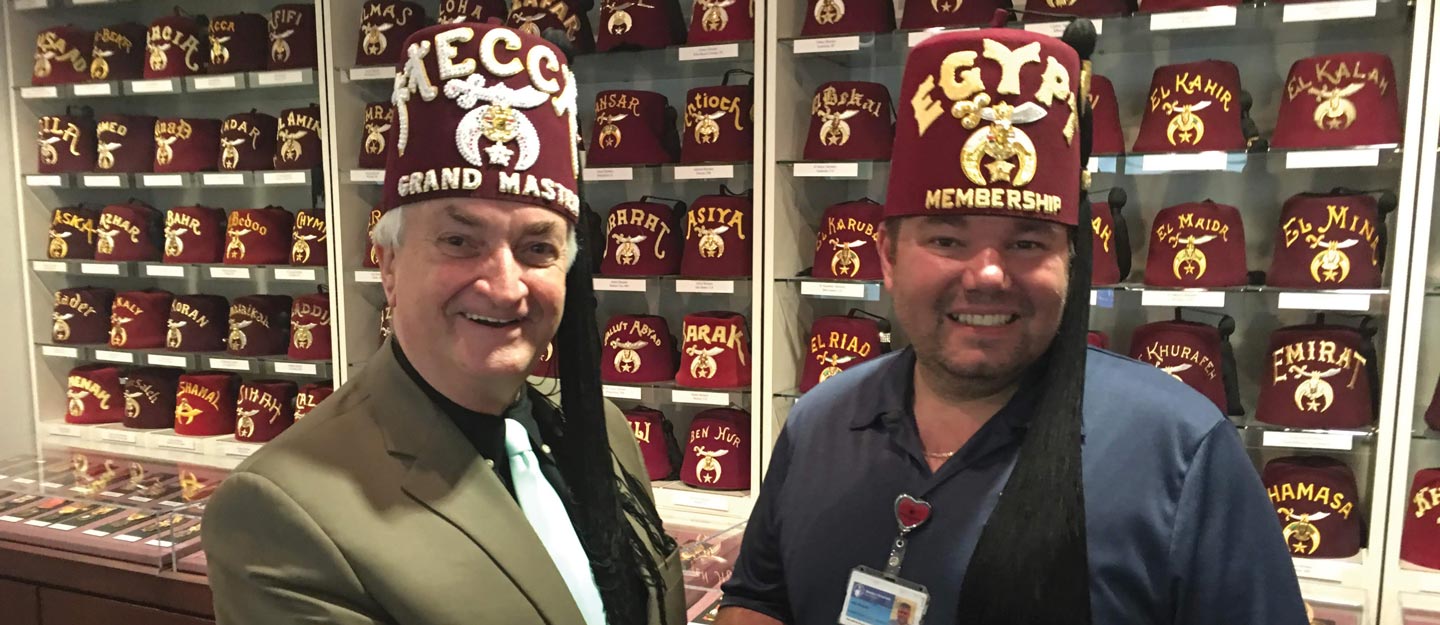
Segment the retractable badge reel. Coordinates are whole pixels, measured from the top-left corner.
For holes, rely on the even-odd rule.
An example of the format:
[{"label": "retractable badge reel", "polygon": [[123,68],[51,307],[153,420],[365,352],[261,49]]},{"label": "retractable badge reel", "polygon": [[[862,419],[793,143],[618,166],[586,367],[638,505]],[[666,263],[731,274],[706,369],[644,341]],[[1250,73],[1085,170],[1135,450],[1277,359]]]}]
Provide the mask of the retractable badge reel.
[{"label": "retractable badge reel", "polygon": [[908,535],[928,521],[932,508],[927,501],[903,493],[895,499],[894,508],[899,533],[893,544],[883,572],[864,566],[855,567],[849,579],[846,600],[838,621],[842,625],[917,625],[922,623],[928,604],[928,592],[924,586],[901,578],[900,573],[906,553]]}]

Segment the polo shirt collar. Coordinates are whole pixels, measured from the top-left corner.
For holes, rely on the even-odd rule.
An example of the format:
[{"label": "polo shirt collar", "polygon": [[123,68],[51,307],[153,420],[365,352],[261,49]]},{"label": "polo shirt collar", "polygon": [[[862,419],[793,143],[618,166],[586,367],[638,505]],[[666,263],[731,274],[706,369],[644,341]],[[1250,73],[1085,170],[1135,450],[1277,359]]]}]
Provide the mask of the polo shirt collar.
[{"label": "polo shirt collar", "polygon": [[[876,394],[873,411],[857,411],[851,419],[850,429],[855,430],[865,429],[886,418],[897,419],[906,417],[913,412],[915,354],[912,347],[907,347],[883,364],[872,386]],[[1017,392],[995,416],[1005,420],[1014,429],[1027,429],[1038,394],[1024,392],[1025,389],[1033,388],[1038,384],[1043,367],[1042,363],[1036,363],[1026,370],[1019,384],[1021,391]]]}]

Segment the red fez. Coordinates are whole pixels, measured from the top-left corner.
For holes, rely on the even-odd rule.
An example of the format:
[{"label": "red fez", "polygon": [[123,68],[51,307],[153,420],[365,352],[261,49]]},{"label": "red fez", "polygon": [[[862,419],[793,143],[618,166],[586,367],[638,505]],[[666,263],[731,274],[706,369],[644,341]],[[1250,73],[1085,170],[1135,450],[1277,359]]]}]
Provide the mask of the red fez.
[{"label": "red fez", "polygon": [[175,15],[161,17],[150,24],[147,40],[148,59],[144,69],[144,78],[153,79],[181,77],[203,73],[210,57],[202,47],[202,38],[206,37],[195,17],[180,15],[178,7]]},{"label": "red fez", "polygon": [[1072,226],[1078,224],[1079,196],[1075,188],[1081,174],[1077,95],[1081,80],[1080,65],[1076,51],[1057,39],[1012,28],[936,34],[913,49],[907,61],[899,100],[901,104],[884,216],[984,214],[1042,219]]},{"label": "red fez", "polygon": [[1359,500],[1358,490],[1352,470],[1340,460],[1322,456],[1292,456],[1267,461],[1262,474],[1262,480],[1279,517],[1282,534],[1293,558],[1346,558],[1358,553],[1362,543],[1362,512],[1356,509]]},{"label": "red fez", "polygon": [[[1047,13],[1083,17],[1095,18],[1117,16],[1128,14],[1136,11],[1135,0],[1079,0],[1057,1],[1051,0],[1041,10]],[[1047,15],[1040,19],[1053,19]]]},{"label": "red fez", "polygon": [[[900,26],[901,29],[923,29],[937,27],[976,26],[988,24],[994,16],[997,10],[1009,8],[1009,2],[1005,0],[956,1],[916,0],[905,0]],[[916,50],[912,50],[910,58],[915,58]]]},{"label": "red fez", "polygon": [[110,323],[109,347],[125,349],[158,349],[164,346],[168,320],[173,298],[172,292],[155,289],[138,290],[117,293],[113,301]]},{"label": "red fez", "polygon": [[97,161],[96,122],[87,115],[62,115],[44,116],[40,117],[37,141],[38,153],[38,172],[46,174],[84,172],[93,170]]},{"label": "red fez", "polygon": [[1271,267],[1267,275],[1267,285],[1280,287],[1318,289],[1375,289],[1381,286],[1382,243],[1385,225],[1374,196],[1366,194],[1338,194],[1302,193],[1289,198],[1282,208]]},{"label": "red fez", "polygon": [[677,371],[677,354],[674,339],[669,330],[667,322],[663,317],[647,315],[616,315],[607,322],[602,342],[601,379],[608,383],[652,383],[674,379]]},{"label": "red fez", "polygon": [[162,173],[214,171],[220,156],[220,119],[179,118],[159,118],[155,124],[155,152],[154,171]]},{"label": "red fez", "polygon": [[688,277],[748,277],[752,274],[751,253],[753,237],[751,213],[752,199],[745,196],[719,194],[702,196],[694,201],[686,215],[685,249],[680,268],[681,275]]},{"label": "red fez", "polygon": [[599,274],[607,276],[646,276],[671,275],[679,273],[682,253],[681,235],[673,229],[677,224],[669,204],[643,200],[638,202],[624,202],[612,208],[607,219],[607,232],[604,257],[600,265]]},{"label": "red fez", "polygon": [[1361,52],[1315,56],[1297,61],[1291,66],[1271,143],[1274,148],[1324,148],[1401,143],[1403,133],[1395,72],[1390,58],[1383,53]]},{"label": "red fez", "polygon": [[1149,323],[1136,328],[1131,337],[1129,356],[1158,368],[1209,398],[1223,412],[1229,412],[1225,381],[1225,364],[1222,346],[1223,338],[1219,329],[1212,325],[1182,320]]},{"label": "red fez", "polygon": [[[668,479],[676,472],[675,461],[679,455],[678,443],[674,437],[672,425],[661,411],[642,406],[637,406],[624,412],[642,456],[650,481]],[[675,459],[671,456],[672,448],[675,452]]]},{"label": "red fez", "polygon": [[427,24],[426,11],[421,5],[403,0],[367,0],[361,8],[362,17],[356,55],[356,66],[395,65],[402,60],[404,46],[398,45]]},{"label": "red fez", "polygon": [[266,68],[270,70],[284,70],[302,68],[315,68],[317,64],[317,52],[315,10],[314,4],[282,4],[274,7],[271,11],[269,22],[269,56]]},{"label": "red fez", "polygon": [[327,251],[327,228],[325,210],[321,209],[309,209],[298,211],[295,215],[292,237],[291,264],[301,266],[325,266],[328,260]]},{"label": "red fez", "polygon": [[1093,124],[1093,155],[1122,155],[1126,152],[1118,105],[1113,85],[1106,77],[1093,74],[1088,97],[1091,105]]},{"label": "red fez", "polygon": [[879,280],[882,276],[880,265],[877,235],[882,218],[883,206],[867,198],[840,203],[826,208],[817,234],[812,273],[812,277],[829,279]]},{"label": "red fez", "polygon": [[300,296],[294,299],[291,316],[291,333],[287,353],[289,358],[297,360],[323,360],[331,358],[331,323],[329,298],[327,294],[320,293]]},{"label": "red fez", "polygon": [[[547,343],[546,351],[535,361],[529,376],[548,379],[558,379],[559,375],[558,368],[558,360],[555,355],[553,341]],[[387,306],[382,311],[382,342],[390,337],[392,330],[390,325],[394,310]]]},{"label": "red fez", "polygon": [[142,367],[129,370],[124,378],[125,418],[123,422],[126,427],[140,429],[169,429],[175,426],[175,405],[178,380],[182,372],[177,369],[161,367]]},{"label": "red fez", "polygon": [[755,3],[751,0],[694,0],[690,27],[688,35],[688,43],[692,45],[702,45],[753,40],[755,29]]},{"label": "red fez", "polygon": [[601,6],[598,21],[600,27],[597,33],[597,50],[601,52],[628,50],[660,49],[685,43],[686,37],[683,18],[678,0],[605,0]]},{"label": "red fez", "polygon": [[746,85],[723,85],[691,89],[687,94],[685,120],[680,159],[682,163],[723,162],[750,162],[753,158],[753,87]]},{"label": "red fez", "polygon": [[1417,471],[1413,479],[1407,504],[1400,549],[1400,560],[1413,564],[1430,568],[1440,568],[1440,469],[1429,468]]},{"label": "red fez", "polygon": [[629,165],[649,165],[671,163],[676,160],[679,141],[676,129],[676,113],[663,95],[647,91],[617,90],[597,93],[595,105],[595,121],[587,155],[587,165],[594,166]]},{"label": "red fez", "polygon": [[80,206],[58,208],[53,211],[49,235],[50,240],[47,249],[47,257],[54,259],[94,259],[96,244],[95,231],[99,210]]},{"label": "red fez", "polygon": [[1196,152],[1216,150],[1227,151],[1244,150],[1248,145],[1241,126],[1240,83],[1239,71],[1234,64],[1226,61],[1208,60],[1160,67],[1154,72],[1140,129],[1133,148],[1135,152]]},{"label": "red fez", "polygon": [[379,254],[373,240],[373,230],[385,211],[378,205],[371,209],[369,219],[367,230],[367,249],[365,257],[362,260],[362,266],[372,268],[379,268]]},{"label": "red fez", "polygon": [[107,115],[99,118],[96,125],[97,154],[96,171],[123,173],[152,171],[154,166],[154,145],[153,133],[156,117],[143,115]]},{"label": "red fez", "polygon": [[1179,288],[1244,286],[1248,281],[1244,227],[1239,211],[1234,207],[1208,201],[1182,204],[1164,209],[1154,218],[1144,279],[1146,285]]},{"label": "red fez", "polygon": [[52,318],[52,341],[63,344],[101,344],[106,343],[114,296],[113,289],[101,287],[75,287],[55,291]]},{"label": "red fez", "polygon": [[269,170],[273,168],[276,157],[278,122],[274,116],[257,112],[253,108],[251,112],[232,115],[225,119],[220,129],[220,151],[219,168],[223,171],[236,171]]},{"label": "red fez", "polygon": [[1097,347],[1101,349],[1108,349],[1110,340],[1108,335],[1106,333],[1098,331],[1089,331],[1087,334],[1087,342],[1089,345]]},{"label": "red fez", "polygon": [[146,55],[147,30],[144,26],[130,22],[124,22],[99,29],[94,33],[92,56],[89,69],[91,79],[99,81],[139,79],[143,77]]},{"label": "red fez", "polygon": [[568,42],[577,53],[593,53],[595,40],[586,13],[572,6],[573,0],[517,0],[511,10],[505,26],[536,37],[552,29],[557,29],[563,32]]},{"label": "red fez", "polygon": [[894,132],[890,94],[883,84],[868,82],[842,81],[822,84],[812,99],[810,127],[803,154],[805,160],[886,160],[890,158]]},{"label": "red fez", "polygon": [[893,6],[890,0],[808,0],[807,9],[801,29],[801,36],[808,37],[862,33],[887,33],[895,29],[895,19]]},{"label": "red fez", "polygon": [[[577,184],[578,164],[575,79],[558,47],[542,39],[493,25],[463,24],[435,26],[419,31],[406,42],[407,59],[392,98],[396,105],[397,129],[395,151],[387,161],[384,206],[391,208],[440,197],[473,197],[517,202],[551,209],[573,223],[579,216]],[[445,58],[443,78],[438,59]]]},{"label": "red fez", "polygon": [[694,416],[685,449],[681,478],[689,486],[711,490],[741,490],[750,488],[750,414],[742,410],[727,408],[716,408],[704,411]]},{"label": "red fez", "polygon": [[394,106],[389,101],[366,103],[365,114],[358,166],[364,169],[383,169],[390,153],[393,138]]},{"label": "red fez", "polygon": [[288,344],[292,298],[282,295],[253,295],[235,298],[230,304],[228,320],[229,329],[226,341],[226,350],[229,354],[246,357],[284,355]]},{"label": "red fez", "polygon": [[292,235],[294,215],[285,209],[276,206],[256,209],[235,209],[228,214],[227,242],[224,260],[224,264],[281,265],[289,264],[290,239]]},{"label": "red fez", "polygon": [[175,433],[184,436],[214,436],[234,433],[236,426],[236,396],[240,380],[235,374],[203,371],[182,374],[178,380],[175,403],[174,424]]},{"label": "red fez", "polygon": [[37,86],[70,84],[88,81],[90,61],[95,37],[90,31],[70,25],[59,25],[40,31],[36,38],[35,60],[31,84]]},{"label": "red fez", "polygon": [[222,260],[225,237],[226,215],[224,209],[199,206],[178,206],[167,211],[165,219],[164,263],[217,263]]},{"label": "red fez", "polygon": [[317,406],[334,393],[333,382],[327,381],[308,383],[300,387],[295,400],[294,420],[298,421],[306,416]]},{"label": "red fez", "polygon": [[100,424],[121,422],[124,418],[124,406],[123,389],[119,368],[113,365],[93,364],[73,368],[68,375],[66,423],[75,424]]},{"label": "red fez", "polygon": [[268,25],[265,16],[253,13],[240,13],[215,17],[209,24],[209,62],[208,73],[221,74],[264,70],[266,66]]},{"label": "red fez", "polygon": [[101,211],[96,228],[97,236],[96,259],[118,261],[148,261],[159,260],[161,256],[159,237],[162,217],[158,211],[133,199],[132,203],[109,205]]},{"label": "red fez", "polygon": [[322,140],[319,106],[313,104],[307,107],[288,109],[282,112],[278,118],[277,147],[274,154],[274,168],[287,170],[308,169],[318,166],[321,162]]},{"label": "red fez", "polygon": [[167,327],[166,346],[170,351],[185,352],[216,352],[225,349],[226,318],[229,306],[226,298],[216,295],[177,295],[172,301]]},{"label": "red fez", "polygon": [[685,315],[683,322],[683,344],[680,364],[675,380],[678,386],[705,388],[740,388],[750,385],[750,354],[745,318],[736,312],[710,311]]},{"label": "red fez", "polygon": [[294,423],[294,405],[297,388],[295,382],[280,380],[257,380],[244,383],[240,386],[235,410],[237,418],[235,431],[237,440],[245,442],[266,442],[274,438]]},{"label": "red fez", "polygon": [[1117,254],[1130,254],[1130,249],[1120,250],[1118,241],[1115,236],[1114,218],[1110,205],[1102,202],[1093,205],[1091,214],[1093,243],[1092,248],[1092,274],[1091,285],[1096,286],[1112,285],[1123,281]]},{"label": "red fez", "polygon": [[799,386],[800,392],[807,392],[818,384],[842,372],[882,354],[884,346],[881,340],[881,329],[877,321],[870,318],[839,315],[819,317],[812,323],[808,345],[808,356],[805,360]]},{"label": "red fez", "polygon": [[437,15],[437,23],[456,23],[463,22],[484,23],[492,19],[505,20],[508,16],[508,0],[441,0]]},{"label": "red fez", "polygon": [[1320,324],[1309,324],[1278,329],[1271,334],[1260,389],[1257,417],[1260,421],[1289,427],[1330,429],[1367,427],[1375,422],[1375,391],[1371,381],[1378,364],[1373,346],[1363,332],[1351,327]]}]

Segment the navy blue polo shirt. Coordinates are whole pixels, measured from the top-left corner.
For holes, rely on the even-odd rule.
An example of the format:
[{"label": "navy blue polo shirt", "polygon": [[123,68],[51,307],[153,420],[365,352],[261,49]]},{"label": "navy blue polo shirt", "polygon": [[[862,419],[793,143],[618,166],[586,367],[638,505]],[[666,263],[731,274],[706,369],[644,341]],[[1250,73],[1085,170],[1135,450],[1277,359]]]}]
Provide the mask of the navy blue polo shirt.
[{"label": "navy blue polo shirt", "polygon": [[[927,466],[911,410],[914,353],[907,349],[863,364],[817,386],[794,405],[777,443],[731,579],[725,584],[723,605],[747,608],[789,623],[830,625],[838,620],[850,571],[859,564],[881,570],[898,532],[892,504],[901,492],[924,498],[934,506],[929,522],[911,534],[901,576],[928,587],[931,599],[924,623],[938,625],[955,622],[960,587],[974,546],[1016,459],[1036,394],[1021,391],[934,474]],[[1082,452],[1093,621],[1096,625],[1180,624],[1189,625],[1306,625],[1305,613],[1293,567],[1272,506],[1234,428],[1208,399],[1153,366],[1091,347],[1087,359]]]}]

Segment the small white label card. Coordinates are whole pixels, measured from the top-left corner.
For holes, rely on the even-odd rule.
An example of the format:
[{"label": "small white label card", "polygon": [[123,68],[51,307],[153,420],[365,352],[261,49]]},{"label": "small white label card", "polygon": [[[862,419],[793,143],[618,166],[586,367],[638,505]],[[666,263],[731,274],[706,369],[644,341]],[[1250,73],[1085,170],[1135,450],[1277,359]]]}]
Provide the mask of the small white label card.
[{"label": "small white label card", "polygon": [[1292,558],[1297,576],[1310,579],[1314,579],[1332,582],[1340,582],[1344,580],[1346,566],[1352,566],[1348,562],[1326,559]]},{"label": "small white label card", "polygon": [[304,184],[308,182],[308,171],[283,171],[281,172],[264,172],[262,175],[263,184],[268,185],[291,185]]},{"label": "small white label card", "polygon": [[83,97],[90,96],[110,96],[115,95],[116,89],[115,90],[116,83],[110,82],[102,82],[98,83],[78,84],[72,85],[74,95]]},{"label": "small white label card", "polygon": [[146,264],[144,267],[144,275],[148,277],[183,278],[187,277],[187,266],[180,265]]},{"label": "small white label card", "polygon": [[184,186],[185,176],[178,174],[142,174],[141,177],[142,186],[149,187],[179,187]]},{"label": "small white label card", "polygon": [[384,178],[384,169],[356,169],[350,171],[349,175],[351,183],[383,184]]},{"label": "small white label card", "polygon": [[272,362],[272,370],[277,373],[314,376],[319,374],[319,368],[316,364],[310,363],[288,362]]},{"label": "small white label card", "polygon": [[721,392],[695,391],[680,389],[672,389],[671,398],[672,403],[718,406],[727,406],[730,402],[729,393]]},{"label": "small white label card", "polygon": [[153,80],[133,80],[128,83],[130,92],[136,94],[149,94],[172,93],[176,93],[177,80],[171,79],[157,79]]},{"label": "small white label card", "polygon": [[859,177],[859,162],[823,162],[819,163],[794,163],[793,172],[796,177],[848,178],[854,178]]},{"label": "small white label card", "polygon": [[193,77],[191,81],[191,89],[197,91],[228,90],[237,89],[241,87],[239,74],[227,74],[224,75]]},{"label": "small white label card", "polygon": [[22,99],[42,99],[55,98],[59,97],[59,89],[55,86],[44,86],[40,87],[24,87],[20,89]]},{"label": "small white label card", "polygon": [[1321,293],[1297,292],[1281,292],[1278,297],[1278,309],[1307,310],[1368,311],[1371,306],[1371,293],[1345,293],[1341,292]]},{"label": "small white label card", "polygon": [[1237,22],[1237,9],[1233,6],[1215,6],[1197,10],[1158,13],[1151,16],[1151,31],[1231,27],[1235,26]]},{"label": "small white label card", "polygon": [[[1287,152],[1285,164],[1287,169],[1338,168],[1350,168],[1373,167],[1379,165],[1380,150],[1374,148],[1364,149],[1308,150]],[[1303,6],[1301,5],[1286,5],[1290,6]]]},{"label": "small white label card", "polygon": [[675,292],[681,293],[733,294],[735,290],[735,282],[728,280],[687,280],[681,279],[675,281]]},{"label": "small white label card", "polygon": [[738,58],[740,54],[739,43],[733,43],[699,46],[686,46],[678,49],[678,60],[682,62]]},{"label": "small white label card", "polygon": [[186,357],[160,354],[146,354],[146,362],[151,365],[158,366],[186,368],[189,364]]},{"label": "small white label card", "polygon": [[103,441],[117,443],[133,445],[138,443],[138,434],[135,432],[129,432],[120,430],[99,428],[101,429],[97,429],[98,438]]},{"label": "small white label card", "polygon": [[32,270],[36,272],[51,273],[66,273],[69,271],[67,263],[56,261],[32,261]]},{"label": "small white label card", "polygon": [[251,273],[250,268],[246,267],[212,266],[207,267],[208,274],[211,278],[222,279],[251,279]]},{"label": "small white label card", "polygon": [[122,266],[117,263],[110,263],[88,262],[80,264],[80,273],[90,275],[105,275],[116,276],[121,275]]},{"label": "small white label card", "polygon": [[246,184],[246,177],[244,173],[204,173],[201,175],[202,185],[207,186],[241,186]]},{"label": "small white label card", "polygon": [[178,436],[171,436],[167,435],[161,437],[158,441],[158,446],[169,449],[194,452],[198,449],[198,441],[195,439],[182,438]]},{"label": "small white label card", "polygon": [[934,36],[941,33],[952,32],[960,32],[970,30],[976,30],[976,28],[958,28],[954,29],[934,28],[925,30],[912,32],[908,34],[907,41],[908,47],[912,48]]},{"label": "small white label card", "polygon": [[349,70],[349,78],[353,81],[376,80],[393,80],[397,72],[394,67],[381,65],[383,66],[353,68]]},{"label": "small white label card", "polygon": [[675,180],[704,180],[731,179],[735,177],[733,165],[696,165],[692,166],[674,166],[673,175]]},{"label": "small white label card", "polygon": [[[1024,26],[1025,30],[1038,33],[1057,38],[1061,37],[1069,23],[1068,21],[1057,21],[1055,22],[1029,23]],[[1095,29],[1096,35],[1103,34],[1103,21],[1100,19],[1092,19],[1091,21]]]},{"label": "small white label card", "polygon": [[1228,153],[1221,151],[1208,151],[1191,154],[1148,154],[1142,156],[1142,170],[1149,172],[1188,171],[1221,171],[1227,168],[1229,157]]},{"label": "small white label card", "polygon": [[670,490],[670,503],[675,506],[722,512],[729,512],[731,497],[719,495]]},{"label": "small white label card", "polygon": [[1141,306],[1176,307],[1184,306],[1217,308],[1225,305],[1225,292],[1221,291],[1191,290],[1158,290],[1148,289],[1142,292]]},{"label": "small white label card", "polygon": [[120,175],[108,175],[86,174],[81,177],[82,186],[89,188],[120,188],[124,187],[124,177]]},{"label": "small white label card", "polygon": [[643,388],[631,386],[613,385],[602,385],[602,395],[607,398],[618,399],[634,400],[638,401],[643,399]]},{"label": "small white label card", "polygon": [[79,358],[79,348],[61,346],[45,345],[41,347],[42,355],[49,357],[70,358]]},{"label": "small white label card", "polygon": [[302,84],[305,77],[303,72],[299,70],[285,70],[281,71],[274,71],[256,72],[252,74],[257,86],[276,86]]},{"label": "small white label card", "polygon": [[59,175],[25,175],[26,186],[33,187],[60,187],[64,185],[64,178]]},{"label": "small white label card", "polygon": [[878,296],[878,288],[872,289],[875,285],[862,282],[856,283],[815,281],[803,281],[801,285],[801,294],[806,296],[843,299],[871,300],[871,290],[876,291]]},{"label": "small white label card", "polygon": [[273,272],[274,278],[281,281],[317,281],[317,270],[312,268],[275,268]]},{"label": "small white label card", "polygon": [[1284,5],[1282,19],[1284,23],[1349,19],[1375,17],[1377,10],[1377,0],[1335,0],[1324,2],[1316,2]]},{"label": "small white label card", "polygon": [[379,270],[357,270],[354,274],[355,283],[381,283],[381,278]]},{"label": "small white label card", "polygon": [[252,361],[243,359],[225,358],[213,358],[207,358],[207,363],[209,368],[222,370],[246,372],[250,372],[253,370]]},{"label": "small white label card", "polygon": [[643,293],[647,291],[647,280],[643,279],[621,278],[593,278],[593,289],[597,291],[610,291],[633,292]]},{"label": "small white label card", "polygon": [[1262,436],[1262,446],[1269,447],[1348,451],[1353,448],[1354,438],[1350,433],[1302,432],[1265,431]]},{"label": "small white label card", "polygon": [[854,52],[860,49],[861,41],[859,36],[844,36],[840,37],[832,37],[801,39],[793,41],[793,49],[795,54],[818,54],[840,52]]},{"label": "small white label card", "polygon": [[586,182],[609,181],[630,181],[634,180],[634,168],[630,167],[606,167],[602,168],[585,168],[583,171],[583,178]]},{"label": "small white label card", "polygon": [[97,360],[107,362],[130,364],[134,364],[136,360],[135,353],[99,349],[93,351],[93,357]]}]

